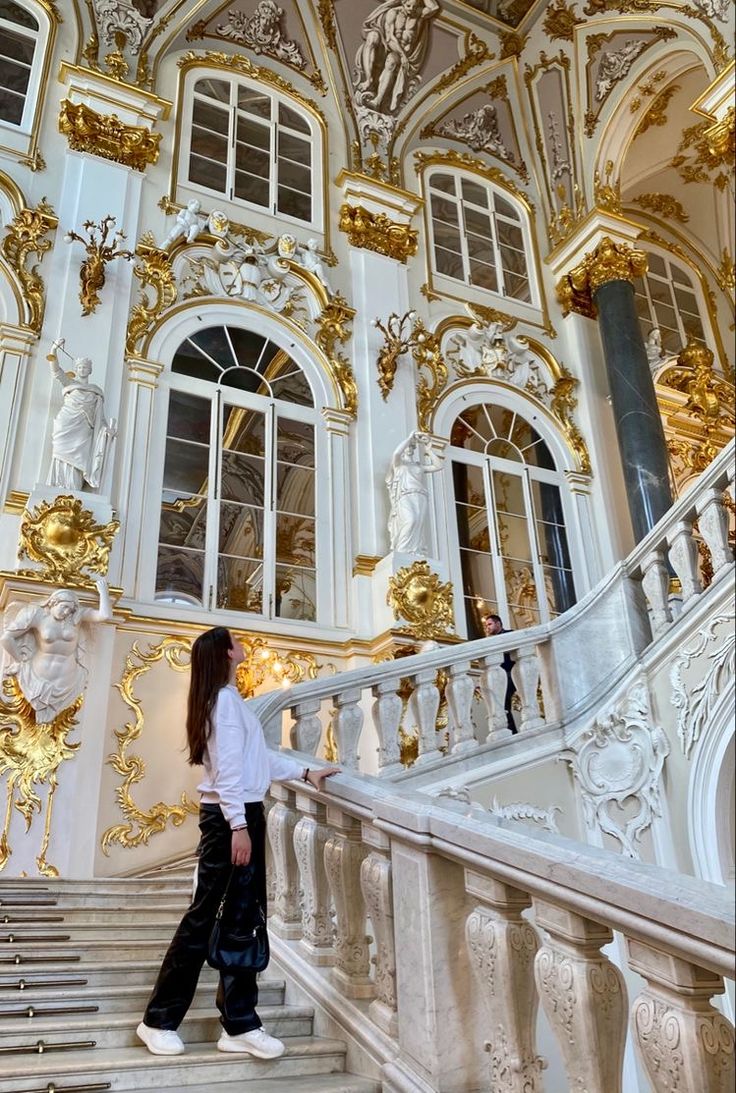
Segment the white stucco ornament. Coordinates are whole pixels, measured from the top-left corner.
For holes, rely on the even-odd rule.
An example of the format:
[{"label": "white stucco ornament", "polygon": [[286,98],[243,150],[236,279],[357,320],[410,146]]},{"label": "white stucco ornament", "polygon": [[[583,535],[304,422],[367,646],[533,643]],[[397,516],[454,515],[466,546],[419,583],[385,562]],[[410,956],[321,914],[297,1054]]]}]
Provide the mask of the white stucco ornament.
[{"label": "white stucco ornament", "polygon": [[173,226],[160,245],[160,249],[168,250],[178,238],[182,238],[188,243],[193,243],[204,229],[205,221],[200,215],[201,205],[199,199],[191,199],[184,208],[178,212]]},{"label": "white stucco ornament", "polygon": [[414,432],[395,449],[386,477],[390,503],[389,530],[391,549],[395,552],[411,554],[419,558],[429,557],[428,521],[429,495],[427,476],[441,469],[442,463],[438,456],[430,449],[427,435]]},{"label": "white stucco ornament", "polygon": [[580,788],[586,823],[589,828],[608,834],[620,843],[625,856],[636,859],[640,857],[637,845],[642,834],[661,813],[659,786],[665,760],[671,749],[662,728],[653,724],[645,684],[640,681],[612,710],[595,721],[560,758],[569,761]]},{"label": "white stucco ornament", "polygon": [[[698,634],[694,642],[678,653],[671,667],[672,703],[678,712],[677,730],[683,754],[688,757],[706,729],[718,700],[733,679],[736,666],[736,633],[734,629],[735,618],[733,614],[718,615]],[[696,665],[696,671],[690,672],[691,665]]]},{"label": "white stucco ornament", "polygon": [[528,392],[547,404],[550,399],[550,388],[543,375],[538,358],[523,335],[514,335],[504,330],[503,324],[495,321],[484,323],[476,321],[464,332],[451,335],[448,340],[447,360],[452,364],[457,376],[461,378],[478,377],[501,380]]},{"label": "white stucco ornament", "polygon": [[47,480],[47,484],[61,489],[80,491],[84,489],[99,490],[103,478],[113,439],[118,433],[115,419],[106,420],[104,413],[104,392],[88,380],[93,368],[90,358],[81,357],[74,360],[74,373],[71,377],[59,367],[57,352],[63,350],[64,340],[59,339],[54,342],[48,355],[53,378],[61,385],[63,401],[61,408],[54,417],[52,432],[52,458]]}]

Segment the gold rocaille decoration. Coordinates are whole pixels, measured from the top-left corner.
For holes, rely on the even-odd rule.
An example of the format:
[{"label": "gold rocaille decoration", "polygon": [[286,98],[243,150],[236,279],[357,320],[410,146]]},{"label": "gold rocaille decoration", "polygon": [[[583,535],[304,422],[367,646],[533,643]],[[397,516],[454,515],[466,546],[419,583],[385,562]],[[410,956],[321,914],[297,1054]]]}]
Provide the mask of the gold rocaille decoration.
[{"label": "gold rocaille decoration", "polygon": [[[133,787],[144,780],[146,771],[145,762],[141,756],[130,753],[129,749],[141,736],[146,721],[141,701],[135,694],[135,685],[155,664],[163,660],[176,672],[188,672],[190,664],[191,642],[187,638],[166,637],[144,652],[135,641],[126,659],[121,682],[115,686],[134,717],[114,733],[118,743],[117,751],[108,756],[107,761],[124,780],[115,790],[116,800],[127,822],[107,828],[101,838],[101,848],[107,856],[114,842],[127,849],[147,844],[152,836],[165,831],[168,826],[180,826],[190,814],[197,814],[198,806],[183,792],[177,804],[171,805],[159,801],[146,810],[136,804],[132,795]],[[268,647],[262,638],[249,639],[239,634],[247,656],[238,669],[236,684],[244,698],[250,698],[257,688],[267,681],[279,686],[317,678],[319,670],[315,657],[306,653],[278,653]]]},{"label": "gold rocaille decoration", "polygon": [[419,373],[416,394],[419,428],[427,432],[432,411],[447,382],[448,370],[441,353],[439,336],[429,330],[413,310],[401,316],[393,312],[385,324],[377,319],[373,324],[384,336],[384,343],[377,358],[378,382],[384,402],[393,388],[399,359],[410,351]]},{"label": "gold rocaille decoration", "polygon": [[358,403],[358,392],[353,369],[347,357],[340,350],[340,346],[345,345],[352,335],[350,325],[356,312],[347,304],[346,300],[338,291],[324,307],[316,320],[317,326],[315,341],[325,353],[329,360],[334,379],[342,395],[343,407],[354,419],[357,415]]},{"label": "gold rocaille decoration", "polygon": [[653,126],[662,127],[666,125],[667,121],[666,111],[672,98],[681,89],[679,84],[671,84],[658,92],[644,115],[640,124],[636,130],[635,139],[642,135]]},{"label": "gold rocaille decoration", "polygon": [[734,105],[728,107],[725,116],[705,130],[705,136],[709,151],[715,158],[720,158],[722,162],[729,165],[733,169],[736,152],[736,143],[735,132],[736,126]]},{"label": "gold rocaille decoration", "polygon": [[41,501],[32,511],[24,510],[20,526],[18,554],[19,559],[27,558],[41,566],[41,570],[29,569],[18,571],[23,575],[69,587],[88,587],[94,580],[83,571],[99,576],[107,575],[112,541],[121,524],[115,519],[104,525],[96,523],[94,515],[84,507],[81,499],[68,495],[59,495],[52,501]]},{"label": "gold rocaille decoration", "polygon": [[29,260],[34,257],[40,261],[53,244],[46,234],[57,227],[58,219],[44,197],[35,208],[21,208],[7,226],[5,236],[2,242],[2,255],[18,278],[28,311],[27,326],[37,334],[41,331],[45,308],[45,285],[38,271],[38,263],[30,265]]},{"label": "gold rocaille decoration", "polygon": [[494,59],[496,54],[489,50],[486,43],[471,31],[465,41],[466,53],[439,80],[432,89],[432,94],[437,94],[451,87],[476,66]]},{"label": "gold rocaille decoration", "polygon": [[682,412],[697,422],[705,437],[705,455],[709,464],[724,445],[724,431],[732,433],[735,425],[734,402],[734,385],[714,371],[714,354],[706,345],[691,339],[678,355],[677,365],[666,369],[658,379],[659,384],[682,392],[688,396]]},{"label": "gold rocaille decoration", "polygon": [[58,870],[46,860],[50,835],[53,801],[58,782],[58,769],[62,762],[74,756],[81,743],[68,743],[68,736],[77,723],[76,716],[83,703],[82,695],[47,723],[37,723],[35,711],[23,695],[16,677],[11,676],[3,681],[0,703],[0,773],[7,776],[7,800],[0,844],[0,871],[4,868],[12,853],[8,839],[13,805],[24,817],[28,833],[35,813],[42,811],[41,799],[34,786],[48,785],[43,834],[36,863],[39,873],[47,877],[58,877]]},{"label": "gold rocaille decoration", "polygon": [[621,213],[620,184],[618,180],[613,180],[612,176],[614,169],[614,164],[612,160],[608,160],[605,165],[603,176],[597,168],[594,172],[594,202],[597,209],[614,214]]},{"label": "gold rocaille decoration", "polygon": [[567,5],[564,0],[555,0],[546,6],[546,11],[542,25],[543,32],[552,40],[560,40],[573,41],[575,27],[585,21],[576,15],[576,4]]},{"label": "gold rocaille decoration", "polygon": [[725,291],[733,293],[736,288],[736,271],[733,256],[729,254],[728,249],[724,248],[722,252],[721,260],[716,271],[717,279],[719,286]]},{"label": "gold rocaille decoration", "polygon": [[83,103],[75,104],[66,99],[61,102],[59,121],[59,131],[67,137],[69,145],[73,150],[90,153],[143,172],[149,164],[158,162],[161,134],[154,134],[144,126],[127,125],[116,115],[102,115]]},{"label": "gold rocaille decoration", "polygon": [[453,594],[451,582],[441,582],[438,575],[431,570],[427,562],[422,560],[401,569],[389,579],[387,603],[392,609],[396,620],[403,619],[408,624],[398,630],[408,633],[421,640],[435,639],[445,637],[454,630]]},{"label": "gold rocaille decoration", "polygon": [[105,267],[111,261],[118,258],[130,261],[135,257],[134,252],[119,247],[126,237],[122,230],[112,231],[116,224],[116,217],[107,214],[99,223],[90,220],[84,221],[83,228],[86,233],[86,238],[73,230],[67,231],[64,237],[65,243],[80,242],[84,246],[87,256],[80,268],[81,289],[79,295],[83,316],[93,314],[100,302],[99,294],[105,283]]},{"label": "gold rocaille decoration", "polygon": [[551,409],[561,426],[570,448],[576,455],[581,472],[585,474],[591,474],[591,462],[587,445],[580,431],[573,418],[573,414],[577,404],[577,397],[575,392],[579,382],[562,363],[559,377],[556,381],[551,392]]},{"label": "gold rocaille decoration", "polygon": [[726,117],[714,125],[707,119],[684,129],[677,151],[670,165],[677,170],[682,180],[687,183],[708,183],[722,191],[726,189],[734,169],[734,110],[731,106]]},{"label": "gold rocaille decoration", "polygon": [[[141,287],[137,302],[131,310],[128,325],[125,348],[126,356],[133,357],[140,355],[147,337],[162,314],[177,301],[178,289],[169,253],[155,246],[151,240],[144,239],[139,242],[135,252],[140,261],[135,266],[133,272]],[[149,288],[154,296],[149,295]]]},{"label": "gold rocaille decoration", "polygon": [[646,274],[648,267],[646,254],[624,243],[616,243],[609,236],[605,236],[592,253],[586,255],[582,262],[560,280],[557,287],[558,299],[566,316],[571,310],[592,317],[596,314],[594,299],[597,290],[604,284],[618,280],[632,281]]},{"label": "gold rocaille decoration", "polygon": [[502,32],[499,36],[499,40],[501,47],[501,51],[499,55],[499,60],[503,60],[514,57],[519,58],[523,51],[529,38],[529,33],[522,34],[512,31]]},{"label": "gold rocaille decoration", "polygon": [[333,0],[318,0],[317,12],[327,45],[333,50],[337,51],[337,36],[334,12],[334,4]]},{"label": "gold rocaille decoration", "polygon": [[671,195],[653,192],[651,193],[644,193],[632,198],[632,203],[647,211],[661,215],[667,220],[673,220],[683,224],[688,222],[689,216],[679,200]]},{"label": "gold rocaille decoration", "polygon": [[404,263],[418,251],[418,231],[405,224],[400,224],[393,221],[384,213],[373,213],[361,205],[354,206],[346,203],[340,207],[339,229],[347,235],[351,245],[360,248],[368,249]]}]

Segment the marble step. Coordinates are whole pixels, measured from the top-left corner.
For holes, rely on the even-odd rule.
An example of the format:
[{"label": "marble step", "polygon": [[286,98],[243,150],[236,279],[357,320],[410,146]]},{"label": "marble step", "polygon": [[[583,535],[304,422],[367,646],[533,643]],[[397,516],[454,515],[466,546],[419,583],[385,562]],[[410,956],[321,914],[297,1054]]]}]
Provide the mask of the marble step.
[{"label": "marble step", "polygon": [[[83,959],[67,962],[58,961],[50,957],[41,963],[27,963],[0,965],[0,994],[7,985],[17,984],[21,978],[29,985],[39,980],[53,978],[85,978],[90,987],[113,986],[117,983],[153,985],[161,962],[156,960],[91,961]],[[200,977],[201,981],[217,983],[217,973],[205,964]],[[39,950],[38,956],[40,960],[44,954]]]},{"label": "marble step", "polygon": [[[277,1078],[260,1078],[257,1093],[381,1093],[381,1083],[370,1079],[346,1073],[336,1073],[285,1079]],[[215,1086],[207,1085],[187,1086],[187,1093],[243,1093],[243,1083],[226,1081]],[[174,1092],[173,1087],[158,1086],[162,1093]]]},{"label": "marble step", "polygon": [[182,899],[175,902],[168,900],[152,902],[146,906],[134,905],[100,907],[91,904],[79,907],[57,906],[50,907],[10,907],[0,908],[0,935],[13,928],[18,929],[22,926],[41,925],[50,929],[62,929],[61,923],[68,925],[115,925],[119,923],[132,924],[147,924],[178,922],[189,902]]},{"label": "marble step", "polygon": [[[78,955],[100,960],[109,959],[131,960],[142,957],[153,960],[161,960],[174,933],[173,927],[165,937],[149,939],[134,939],[118,940],[112,935],[103,939],[77,938],[73,941],[51,940],[42,940],[51,937],[51,933],[38,934],[34,937],[25,932],[14,933],[12,942],[7,940],[8,935],[3,935],[6,939],[0,943],[0,957],[5,953],[13,955],[34,956],[40,953],[53,956]],[[56,930],[53,934],[64,936],[69,932]]]},{"label": "marble step", "polygon": [[[59,1011],[71,1007],[96,1006],[98,1014],[137,1012],[142,1013],[150,995],[154,979],[147,983],[119,986],[90,987],[86,986],[27,989],[23,991],[9,991],[0,993],[0,1027],[7,1027],[8,1022],[23,1021],[27,1018],[7,1015],[29,1007],[43,1011],[35,1020],[50,1020],[49,1010]],[[259,1005],[279,1005],[283,1003],[285,985],[283,980],[267,979],[259,982]],[[195,1000],[199,1006],[210,1006],[214,1000],[216,985],[214,980],[204,979],[198,984]]]},{"label": "marble step", "polygon": [[65,879],[55,879],[52,886],[46,881],[29,878],[18,881],[0,881],[0,901],[23,898],[34,899],[51,898],[62,899],[67,895],[81,895],[116,894],[124,899],[132,898],[139,894],[164,892],[168,890],[180,891],[191,885],[193,870],[187,874],[161,879],[121,878]]},{"label": "marble step", "polygon": [[[25,1057],[38,1054],[38,1041],[43,1040],[47,1054],[53,1052],[53,1045],[94,1040],[96,1050],[138,1046],[135,1030],[141,1019],[141,1012],[131,1012],[112,1015],[91,1015],[52,1019],[22,1020],[0,1022],[0,1062],[10,1057],[9,1048],[26,1047]],[[271,1006],[259,1004],[258,1011],[267,1031],[280,1038],[307,1037],[312,1035],[313,1008],[309,1006],[284,1004]],[[215,1043],[221,1031],[218,1012],[213,1005],[191,1008],[179,1031],[185,1043]]]},{"label": "marble step", "polygon": [[219,1052],[212,1043],[189,1045],[184,1055],[170,1057],[150,1055],[143,1046],[102,1050],[72,1050],[55,1054],[0,1058],[0,1093],[25,1093],[52,1083],[63,1089],[63,1085],[109,1082],[111,1090],[186,1089],[198,1085],[206,1087],[225,1081],[238,1081],[247,1089],[249,1082],[254,1093],[261,1093],[265,1078],[288,1080],[292,1090],[300,1077],[344,1072],[346,1047],[343,1041],[314,1037],[296,1037],[286,1040],[286,1053],[278,1059],[266,1061],[247,1056]]},{"label": "marble step", "polygon": [[0,954],[5,944],[13,944],[8,938],[25,938],[32,940],[40,936],[69,935],[72,941],[88,941],[112,939],[121,941],[166,939],[167,943],[173,935],[180,922],[181,915],[169,916],[149,923],[145,916],[138,922],[121,923],[113,919],[108,921],[81,922],[72,920],[52,923],[32,922],[0,925]]}]

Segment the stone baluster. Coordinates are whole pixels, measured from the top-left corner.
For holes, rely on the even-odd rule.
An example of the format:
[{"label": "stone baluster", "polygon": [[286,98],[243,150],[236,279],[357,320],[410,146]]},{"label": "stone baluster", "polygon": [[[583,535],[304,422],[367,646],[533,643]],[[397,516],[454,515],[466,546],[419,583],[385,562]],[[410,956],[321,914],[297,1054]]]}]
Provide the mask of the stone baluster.
[{"label": "stone baluster", "polygon": [[702,585],[699,573],[699,558],[697,544],[693,534],[691,521],[686,519],[678,521],[669,541],[669,561],[680,582],[682,593],[682,610],[687,611],[693,604],[697,596],[702,590]]},{"label": "stone baluster", "polygon": [[474,685],[470,673],[470,661],[463,661],[450,665],[447,670],[449,678],[445,692],[449,711],[450,745],[451,752],[456,755],[475,750],[478,746],[474,733],[474,728],[471,717],[471,709],[474,691]]},{"label": "stone baluster", "polygon": [[360,880],[367,913],[370,919],[375,946],[375,954],[372,959],[375,965],[375,998],[369,1006],[369,1014],[373,1021],[388,1034],[395,1037],[398,1030],[396,983],[396,964],[390,843],[388,836],[368,823],[363,823],[363,843],[371,849],[362,862]]},{"label": "stone baluster", "polygon": [[333,732],[338,754],[338,761],[345,769],[357,769],[359,761],[358,746],[364,718],[363,712],[359,704],[361,696],[361,690],[356,688],[342,692],[334,696],[335,710],[333,721]]},{"label": "stone baluster", "polygon": [[566,1068],[569,1090],[584,1090],[588,1093],[621,1093],[623,1059],[626,1034],[627,997],[624,981],[618,970],[599,950],[613,938],[610,929],[557,906],[534,899],[536,923],[549,935],[538,952],[535,961],[535,976],[541,1002],[553,1032],[558,1041]]},{"label": "stone baluster", "polygon": [[325,870],[324,849],[330,832],[325,823],[326,814],[325,807],[315,798],[305,793],[297,793],[297,808],[302,814],[294,830],[294,847],[299,870],[301,894],[302,927],[300,944],[314,965],[332,965],[336,961],[333,946],[333,926],[330,910],[330,891]]},{"label": "stone baluster", "polygon": [[722,977],[687,961],[640,942],[627,939],[630,966],[646,980],[647,986],[633,1003],[631,1019],[633,1035],[641,1058],[655,1093],[732,1093],[736,1082],[734,1062],[734,1030],[729,1021],[711,1005],[709,998],[724,991]]},{"label": "stone baluster", "polygon": [[519,731],[526,731],[536,729],[544,726],[545,722],[540,710],[538,698],[538,689],[540,681],[540,667],[536,649],[528,646],[519,649],[514,652],[515,662],[511,672],[513,681],[521,701],[521,709]]},{"label": "stone baluster", "polygon": [[497,653],[482,658],[479,684],[482,697],[488,712],[489,722],[489,730],[488,741],[498,740],[512,735],[508,722],[505,707],[505,700],[508,681],[507,673],[502,666]]},{"label": "stone baluster", "polygon": [[[272,851],[269,838],[267,838],[265,844],[266,882],[266,896],[268,908],[271,908],[274,903],[276,896],[276,878]],[[274,800],[269,794],[264,801],[264,816],[266,823],[266,829],[268,833],[268,818],[274,805]]]},{"label": "stone baluster", "polygon": [[649,606],[653,636],[657,637],[665,629],[672,620],[672,614],[669,602],[670,575],[664,560],[663,550],[654,550],[647,556],[642,564],[642,586]]},{"label": "stone baluster", "polygon": [[278,936],[288,940],[301,937],[301,912],[299,894],[299,874],[294,848],[294,831],[298,818],[294,805],[295,793],[286,785],[274,782],[270,791],[274,802],[267,817],[267,828],[274,878],[273,884],[274,892],[273,901],[269,897],[270,909],[269,928]]},{"label": "stone baluster", "polygon": [[383,775],[397,772],[402,769],[400,761],[399,729],[403,710],[403,703],[397,692],[398,680],[393,679],[381,682],[373,686],[372,691],[374,698],[372,709],[373,719],[379,739],[379,752],[378,756],[379,774]]},{"label": "stone baluster", "polygon": [[440,701],[440,695],[436,683],[436,669],[424,669],[411,678],[414,688],[410,700],[410,709],[415,717],[418,728],[418,754],[417,763],[421,764],[441,757],[441,753],[437,747],[436,719]]},{"label": "stone baluster", "polygon": [[698,524],[700,532],[710,552],[713,566],[713,582],[719,580],[727,571],[733,559],[733,552],[728,541],[729,523],[729,514],[723,503],[722,491],[714,488],[706,491],[698,506]]},{"label": "stone baluster", "polygon": [[336,964],[332,971],[333,977],[344,994],[353,998],[373,998],[375,990],[370,974],[369,939],[366,934],[366,911],[361,886],[361,866],[367,850],[362,845],[360,823],[336,807],[328,805],[327,818],[331,832],[325,844],[324,855],[325,869],[335,909],[335,937],[334,944]]},{"label": "stone baluster", "polygon": [[538,998],[534,980],[534,961],[539,945],[535,930],[521,915],[531,902],[527,894],[502,882],[465,869],[465,888],[470,896],[480,901],[467,918],[465,932],[470,961],[490,1018],[490,1035],[486,1047],[490,1057],[490,1090],[506,1093],[542,1093],[541,1073],[547,1062],[538,1055],[536,1047],[536,1025]]},{"label": "stone baluster", "polygon": [[317,698],[303,701],[296,704],[291,710],[293,721],[290,732],[290,739],[292,748],[305,754],[316,755],[322,733],[322,723],[319,715],[322,703],[321,699]]}]

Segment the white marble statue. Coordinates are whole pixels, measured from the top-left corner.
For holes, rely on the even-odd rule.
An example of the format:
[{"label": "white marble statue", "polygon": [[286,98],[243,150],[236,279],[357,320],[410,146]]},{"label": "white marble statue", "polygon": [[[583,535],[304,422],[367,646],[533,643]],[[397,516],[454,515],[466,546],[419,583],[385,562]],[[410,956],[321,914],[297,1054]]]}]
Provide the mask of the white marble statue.
[{"label": "white marble statue", "polygon": [[53,343],[47,358],[50,362],[52,375],[62,387],[64,403],[54,419],[52,431],[52,459],[47,481],[48,485],[67,490],[81,491],[86,485],[92,490],[99,490],[112,442],[117,433],[116,420],[106,421],[104,414],[104,394],[101,388],[89,382],[92,365],[90,358],[81,357],[74,360],[74,375],[71,379],[59,366],[57,351],[63,349],[64,341],[60,339]]},{"label": "white marble statue", "polygon": [[4,676],[15,676],[25,698],[34,709],[37,723],[48,723],[69,706],[84,692],[88,675],[85,628],[91,625],[112,620],[112,612],[106,580],[100,577],[96,582],[99,598],[99,609],[82,608],[76,593],[69,589],[57,589],[43,603],[23,606],[11,619],[6,611],[0,642],[11,658],[4,670]]},{"label": "white marble statue", "polygon": [[654,371],[662,362],[665,358],[665,354],[662,346],[662,336],[659,327],[653,327],[647,336],[646,341],[646,351],[649,364],[650,370]]},{"label": "white marble statue", "polygon": [[383,0],[364,21],[361,32],[363,41],[356,54],[354,83],[356,88],[356,100],[359,106],[367,107],[379,113],[394,114],[408,97],[419,78],[421,67],[428,49],[431,20],[438,14],[440,7],[437,0]]},{"label": "white marble statue", "polygon": [[412,554],[421,558],[429,557],[428,525],[429,499],[427,475],[441,470],[442,462],[438,455],[430,449],[428,435],[414,432],[399,445],[394,452],[386,478],[390,501],[389,534],[392,551]]},{"label": "white marble statue", "polygon": [[174,224],[160,246],[160,250],[168,250],[178,238],[183,237],[188,244],[195,241],[203,229],[204,222],[200,215],[201,205],[199,199],[192,199],[178,213]]},{"label": "white marble statue", "polygon": [[318,241],[312,238],[307,241],[306,246],[299,248],[297,256],[298,263],[306,270],[314,274],[331,295],[332,290],[325,271],[323,258],[318,249]]}]

